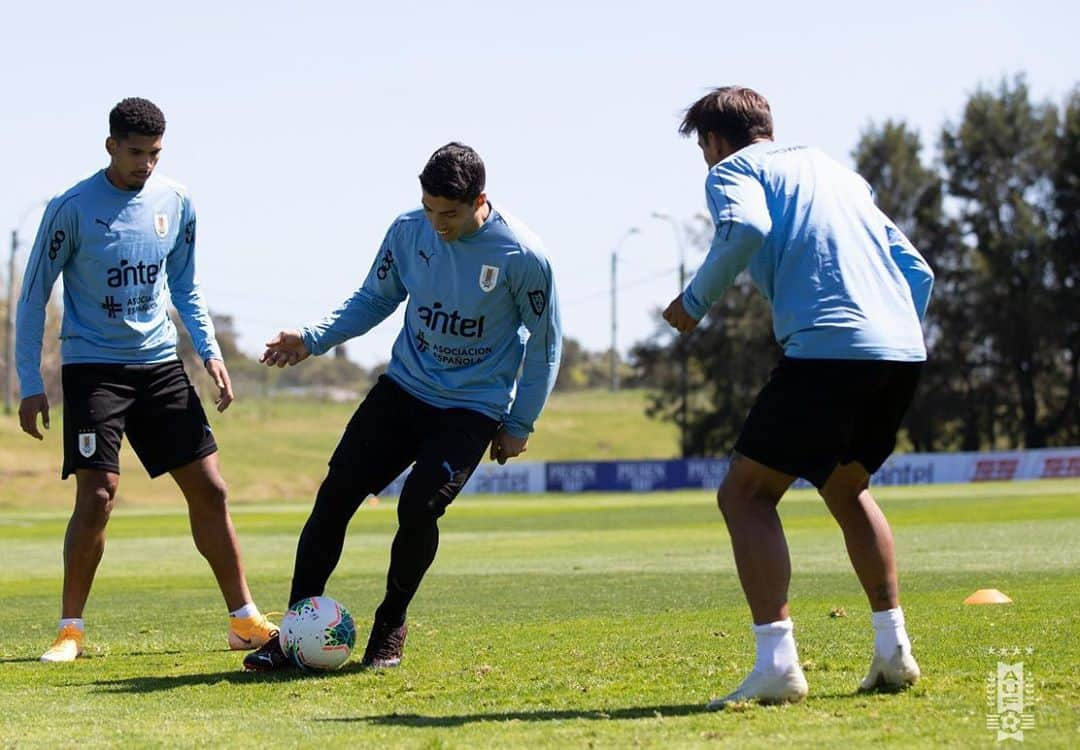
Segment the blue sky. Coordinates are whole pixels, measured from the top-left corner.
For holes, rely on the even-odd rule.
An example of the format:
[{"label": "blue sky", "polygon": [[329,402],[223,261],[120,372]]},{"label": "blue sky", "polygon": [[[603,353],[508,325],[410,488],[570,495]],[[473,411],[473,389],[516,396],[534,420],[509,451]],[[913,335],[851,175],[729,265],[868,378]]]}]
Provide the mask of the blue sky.
[{"label": "blue sky", "polygon": [[[5,236],[29,209],[105,164],[106,113],[118,99],[136,94],[157,101],[170,121],[160,171],[189,186],[199,209],[199,274],[212,310],[235,316],[243,348],[254,353],[275,330],[319,319],[360,285],[390,220],[419,203],[417,176],[431,150],[453,139],[475,146],[488,164],[488,196],[529,224],[544,240],[560,286],[565,332],[597,351],[609,342],[608,278],[611,249],[632,225],[642,230],[621,244],[618,342],[623,350],[652,331],[655,312],[676,293],[676,254],[670,226],[649,217],[658,210],[686,219],[702,211],[704,166],[696,146],[676,134],[681,110],[712,85],[738,83],[759,89],[772,103],[778,139],[816,144],[846,163],[860,131],[869,123],[900,117],[919,129],[932,147],[943,122],[958,119],[964,100],[975,88],[1024,71],[1036,96],[1058,100],[1080,81],[1080,9],[1066,2],[770,3],[760,12],[751,5],[713,2],[379,3],[196,2],[147,6],[72,2],[7,4],[0,60],[4,83],[0,114],[0,226]],[[385,359],[400,324],[400,313],[348,348],[351,357],[367,366]],[[28,243],[38,220],[32,211],[19,228]]]}]

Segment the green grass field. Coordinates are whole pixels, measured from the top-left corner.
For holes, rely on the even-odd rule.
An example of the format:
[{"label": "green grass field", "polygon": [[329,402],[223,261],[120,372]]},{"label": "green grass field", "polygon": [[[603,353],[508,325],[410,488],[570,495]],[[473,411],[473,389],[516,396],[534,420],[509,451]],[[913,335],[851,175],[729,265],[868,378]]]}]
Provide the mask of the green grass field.
[{"label": "green grass field", "polygon": [[[1080,482],[1041,482],[880,490],[879,497],[896,530],[906,612],[925,680],[905,694],[862,696],[853,692],[870,656],[870,622],[860,591],[847,565],[839,532],[813,495],[795,492],[782,504],[794,565],[791,607],[812,694],[801,705],[708,713],[706,700],[735,686],[752,663],[753,644],[722,521],[707,492],[459,499],[444,520],[441,552],[412,609],[408,648],[402,667],[373,674],[348,667],[326,676],[244,674],[238,654],[225,651],[224,613],[208,569],[193,549],[181,503],[118,509],[88,612],[89,657],[68,665],[41,665],[35,660],[54,635],[65,510],[24,508],[0,510],[0,747],[251,747],[560,748],[597,747],[994,746],[994,734],[987,730],[984,681],[1000,659],[990,649],[1016,648],[1035,689],[1033,747],[1076,747],[1080,742],[1080,627],[1076,613],[1080,576]],[[263,608],[282,606],[305,504],[247,504],[234,509],[253,589]],[[385,501],[356,514],[343,560],[327,591],[351,607],[364,638],[380,594],[394,520],[394,504]],[[1012,606],[966,607],[961,602],[973,589],[997,587],[1014,598]]]}]

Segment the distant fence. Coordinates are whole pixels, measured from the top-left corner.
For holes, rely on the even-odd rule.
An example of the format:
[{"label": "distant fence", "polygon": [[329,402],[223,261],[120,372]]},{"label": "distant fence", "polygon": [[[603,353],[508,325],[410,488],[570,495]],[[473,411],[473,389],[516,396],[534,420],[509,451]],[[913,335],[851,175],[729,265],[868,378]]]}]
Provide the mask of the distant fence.
[{"label": "distant fence", "polygon": [[[488,462],[482,463],[464,489],[465,493],[496,494],[562,492],[641,492],[690,488],[716,489],[727,472],[729,458],[702,458],[681,460],[598,461],[564,462],[510,462],[503,466]],[[893,457],[872,477],[872,484],[878,486],[1003,481],[1049,478],[1080,478],[1080,447],[1020,451],[902,454]],[[407,472],[395,480],[382,494],[398,495]],[[802,479],[797,486],[811,486]]]}]

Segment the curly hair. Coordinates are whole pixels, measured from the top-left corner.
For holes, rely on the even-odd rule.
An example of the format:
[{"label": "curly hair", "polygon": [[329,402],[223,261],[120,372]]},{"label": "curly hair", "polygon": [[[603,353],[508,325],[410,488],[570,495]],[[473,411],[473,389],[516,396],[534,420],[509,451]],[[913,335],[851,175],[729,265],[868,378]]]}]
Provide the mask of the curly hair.
[{"label": "curly hair", "polygon": [[758,138],[773,138],[773,124],[770,107],[765,97],[751,89],[739,86],[726,86],[714,89],[687,108],[679,132],[685,136],[713,132],[723,136],[734,148],[741,148]]},{"label": "curly hair", "polygon": [[469,146],[456,142],[451,142],[435,151],[430,157],[419,178],[423,190],[430,195],[471,204],[484,191],[486,178],[485,166],[477,152]]},{"label": "curly hair", "polygon": [[155,104],[146,99],[135,97],[122,99],[110,112],[109,119],[110,135],[116,139],[123,139],[134,133],[139,135],[154,136],[162,135],[165,131],[166,121],[163,113]]}]

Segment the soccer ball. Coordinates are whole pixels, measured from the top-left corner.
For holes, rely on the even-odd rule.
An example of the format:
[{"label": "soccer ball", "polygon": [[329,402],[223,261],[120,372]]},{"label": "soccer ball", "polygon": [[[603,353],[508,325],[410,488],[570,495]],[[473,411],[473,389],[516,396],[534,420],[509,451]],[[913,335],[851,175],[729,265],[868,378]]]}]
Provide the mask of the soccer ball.
[{"label": "soccer ball", "polygon": [[317,596],[301,600],[291,607],[281,623],[279,638],[282,649],[295,665],[305,670],[328,671],[337,669],[343,665],[348,658],[356,640],[356,632],[354,620],[346,608],[334,599],[324,596]]}]

